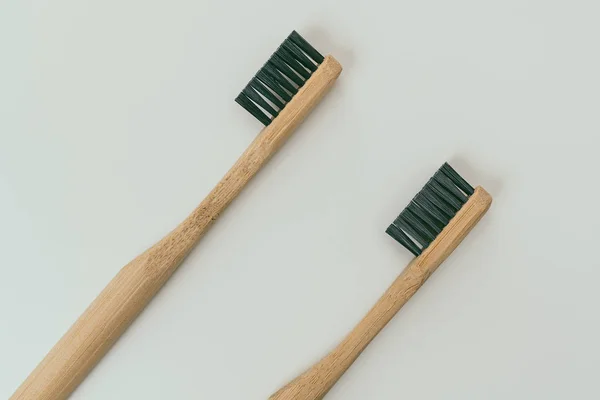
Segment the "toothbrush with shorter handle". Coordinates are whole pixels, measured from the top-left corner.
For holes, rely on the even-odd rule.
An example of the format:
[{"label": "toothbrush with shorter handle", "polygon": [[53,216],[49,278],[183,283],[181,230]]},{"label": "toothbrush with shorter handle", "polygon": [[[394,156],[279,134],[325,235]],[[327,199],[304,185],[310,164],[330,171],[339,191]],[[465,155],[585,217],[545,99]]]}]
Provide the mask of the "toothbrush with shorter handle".
[{"label": "toothbrush with shorter handle", "polygon": [[266,126],[224,177],[194,211],[175,229],[155,245],[126,265],[108,285],[52,349],[12,396],[9,400],[62,400],[69,396],[156,294],[216,219],[252,178],[280,147],[331,87],[341,72],[341,65],[331,56],[323,57],[294,30],[235,100]]},{"label": "toothbrush with shorter handle", "polygon": [[473,188],[453,169],[446,162],[388,228],[386,232],[416,256],[389,288],[370,311],[346,338],[331,352],[311,368],[271,396],[269,400],[319,400],[323,398],[358,357],[366,347],[439,266],[455,249],[489,209],[493,198],[481,187]]}]

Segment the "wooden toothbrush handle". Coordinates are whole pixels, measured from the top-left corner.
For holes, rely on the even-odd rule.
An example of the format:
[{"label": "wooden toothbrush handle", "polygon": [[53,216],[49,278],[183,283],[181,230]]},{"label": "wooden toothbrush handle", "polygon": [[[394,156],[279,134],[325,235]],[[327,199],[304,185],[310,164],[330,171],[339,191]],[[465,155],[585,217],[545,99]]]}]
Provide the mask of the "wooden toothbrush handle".
[{"label": "wooden toothbrush handle", "polygon": [[270,397],[270,400],[319,400],[323,398],[368,345],[402,307],[425,282],[428,278],[437,268],[453,251],[487,211],[492,201],[491,197],[482,187],[477,187],[474,193],[467,202],[446,227],[423,253],[409,264],[369,312],[352,331],[336,348],[310,369],[292,381]]},{"label": "wooden toothbrush handle", "polygon": [[240,192],[246,184],[272,156],[328,90],[341,72],[341,66],[332,56],[327,56],[317,70],[269,126],[265,127],[236,163],[192,214],[173,231],[159,242],[125,266],[100,294],[53,348],[13,395],[10,400],[61,400],[67,398],[76,388],[155,295],[218,216]]}]

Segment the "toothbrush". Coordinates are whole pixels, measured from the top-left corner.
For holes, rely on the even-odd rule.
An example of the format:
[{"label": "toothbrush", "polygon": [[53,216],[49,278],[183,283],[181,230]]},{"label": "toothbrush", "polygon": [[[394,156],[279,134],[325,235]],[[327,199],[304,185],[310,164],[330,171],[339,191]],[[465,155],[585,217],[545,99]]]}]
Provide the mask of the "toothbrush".
[{"label": "toothbrush", "polygon": [[266,126],[224,177],[192,213],[170,233],[123,268],[58,342],[12,396],[10,400],[59,400],[67,398],[100,360],[164,284],[216,219],[260,169],[285,142],[295,129],[328,91],[341,72],[342,66],[331,56],[324,57],[294,30],[287,38],[235,100]]},{"label": "toothbrush", "polygon": [[439,266],[457,247],[488,210],[492,201],[491,196],[481,187],[473,188],[453,169],[446,162],[388,228],[386,232],[416,256],[363,319],[341,343],[318,363],[271,396],[269,400],[319,400],[323,398],[358,357],[366,347]]}]

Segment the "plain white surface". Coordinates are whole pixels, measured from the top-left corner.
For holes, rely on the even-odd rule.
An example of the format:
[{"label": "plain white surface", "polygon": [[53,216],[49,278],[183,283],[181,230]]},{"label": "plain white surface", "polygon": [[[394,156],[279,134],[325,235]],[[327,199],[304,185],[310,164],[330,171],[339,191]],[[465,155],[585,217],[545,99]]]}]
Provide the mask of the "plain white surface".
[{"label": "plain white surface", "polygon": [[290,31],[295,28],[321,52],[334,54],[346,68],[333,91],[222,217],[164,289],[75,393],[73,399],[264,399],[331,349],[363,316],[411,258],[408,252],[385,235],[384,229],[437,168],[447,159],[471,183],[484,185],[496,198],[490,213],[464,243],[380,335],[328,395],[327,400],[376,399],[588,399],[600,397],[596,379],[600,361],[599,264],[595,251],[600,224],[597,211],[600,84],[598,1],[449,1],[288,2],[259,0],[244,2],[105,0],[2,2],[0,17],[0,398],[8,397],[120,268],[182,220],[219,180],[260,129],[260,125],[232,100]]}]

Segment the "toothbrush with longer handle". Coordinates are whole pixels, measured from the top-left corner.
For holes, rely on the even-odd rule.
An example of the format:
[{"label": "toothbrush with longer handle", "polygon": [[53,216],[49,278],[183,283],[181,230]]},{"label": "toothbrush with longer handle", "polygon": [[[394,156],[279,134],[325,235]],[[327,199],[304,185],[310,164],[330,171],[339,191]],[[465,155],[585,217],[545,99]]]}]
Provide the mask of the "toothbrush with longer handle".
[{"label": "toothbrush with longer handle", "polygon": [[341,65],[331,56],[323,57],[294,30],[235,100],[266,126],[229,171],[195,210],[174,230],[123,268],[58,342],[12,396],[9,400],[62,400],[69,396],[156,294],[220,214],[241,191],[248,182],[283,144],[295,129],[328,91],[341,72]]},{"label": "toothbrush with longer handle", "polygon": [[491,196],[481,187],[473,188],[446,163],[436,173],[389,227],[386,232],[413,253],[416,257],[403,271],[370,311],[341,343],[318,363],[271,396],[269,400],[319,400],[323,398],[375,337],[423,284],[438,267],[457,247],[488,210],[492,201]]}]

